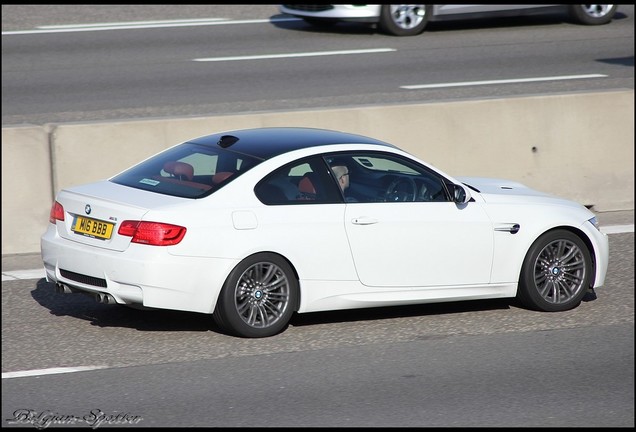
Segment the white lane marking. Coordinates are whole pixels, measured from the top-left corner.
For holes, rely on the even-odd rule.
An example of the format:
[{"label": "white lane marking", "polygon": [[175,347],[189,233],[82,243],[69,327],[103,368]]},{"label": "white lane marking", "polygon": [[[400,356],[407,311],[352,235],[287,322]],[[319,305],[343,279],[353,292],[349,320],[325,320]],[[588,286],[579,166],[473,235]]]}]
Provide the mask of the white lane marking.
[{"label": "white lane marking", "polygon": [[6,271],[2,271],[2,281],[16,280],[31,279],[37,279],[45,277],[45,272],[43,268],[39,269],[24,270]]},{"label": "white lane marking", "polygon": [[62,367],[43,369],[38,369],[21,371],[11,372],[2,372],[2,379],[36,376],[56,374],[69,373],[93,370],[103,369],[109,366],[81,366],[79,367]]},{"label": "white lane marking", "polygon": [[344,50],[336,51],[309,52],[278,54],[272,54],[243,56],[222,57],[204,58],[199,58],[193,59],[193,61],[204,62],[226,61],[247,60],[263,59],[286,58],[301,57],[324,56],[341,55],[360,54],[373,53],[392,52],[397,50],[390,48],[378,48],[376,49]]},{"label": "white lane marking", "polygon": [[617,225],[602,227],[600,228],[601,232],[608,234],[631,233],[635,232],[634,231],[634,224],[629,224],[625,225]]},{"label": "white lane marking", "polygon": [[[2,271],[2,282],[7,281],[19,280],[38,279],[46,277],[44,269],[33,269],[29,270]],[[634,233],[634,224],[626,224],[624,225],[619,225],[603,226],[599,229],[604,233],[609,234]]]},{"label": "white lane marking", "polygon": [[2,32],[2,35],[46,34],[47,33],[65,33],[95,31],[101,31],[131,29],[159,28],[178,27],[204,26],[217,25],[247,24],[270,23],[292,21],[299,21],[299,18],[279,18],[265,19],[243,20],[230,20],[223,18],[209,18],[207,19],[202,19],[162,21],[139,21],[133,22],[111,23],[84,24],[72,25],[40,26],[33,30],[10,31]]},{"label": "white lane marking", "polygon": [[475,81],[431,84],[399,86],[400,88],[407,89],[422,89],[441,88],[452,87],[499,84],[517,83],[536,82],[545,81],[568,80],[580,79],[599,78],[607,77],[607,75],[601,74],[587,74],[585,75],[577,75],[557,76],[547,77],[527,78],[513,79],[497,80]]},{"label": "white lane marking", "polygon": [[162,26],[167,25],[179,25],[198,24],[203,25],[213,23],[220,21],[226,21],[229,19],[223,18],[205,18],[201,19],[169,20],[141,21],[119,22],[84,24],[57,25],[39,26],[36,28],[41,30],[64,29],[69,30],[91,28],[110,28],[126,26],[127,27],[144,27],[158,25]]}]

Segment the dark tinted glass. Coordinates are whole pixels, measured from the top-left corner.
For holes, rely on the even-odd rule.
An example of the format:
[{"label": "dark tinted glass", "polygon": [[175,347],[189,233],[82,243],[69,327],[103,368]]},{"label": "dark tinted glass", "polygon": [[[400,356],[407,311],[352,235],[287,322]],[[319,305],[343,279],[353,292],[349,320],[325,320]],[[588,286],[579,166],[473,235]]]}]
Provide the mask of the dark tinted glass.
[{"label": "dark tinted glass", "polygon": [[206,196],[228,183],[258,164],[260,160],[219,148],[212,148],[208,146],[189,143],[184,143],[163,152],[127,170],[111,179],[114,183],[162,194],[190,198],[198,198]]}]

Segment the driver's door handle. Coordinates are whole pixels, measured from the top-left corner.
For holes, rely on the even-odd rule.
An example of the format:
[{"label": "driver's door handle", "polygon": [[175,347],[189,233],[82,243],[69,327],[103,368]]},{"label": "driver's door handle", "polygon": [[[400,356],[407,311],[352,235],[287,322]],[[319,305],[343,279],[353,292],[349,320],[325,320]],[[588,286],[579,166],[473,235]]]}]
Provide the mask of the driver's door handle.
[{"label": "driver's door handle", "polygon": [[351,220],[352,224],[359,225],[369,225],[373,224],[378,223],[378,220],[374,218],[366,217],[356,217]]}]

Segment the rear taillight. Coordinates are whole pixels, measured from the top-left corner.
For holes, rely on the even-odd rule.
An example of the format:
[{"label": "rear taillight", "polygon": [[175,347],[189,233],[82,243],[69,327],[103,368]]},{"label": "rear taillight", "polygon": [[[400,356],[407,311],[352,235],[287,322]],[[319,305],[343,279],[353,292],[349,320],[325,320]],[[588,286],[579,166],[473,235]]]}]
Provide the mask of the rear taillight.
[{"label": "rear taillight", "polygon": [[49,219],[50,223],[55,224],[58,220],[60,221],[64,221],[64,209],[62,205],[58,202],[56,200],[51,207]]},{"label": "rear taillight", "polygon": [[121,223],[118,232],[119,235],[132,237],[131,242],[150,245],[163,246],[176,245],[182,240],[186,232],[186,228],[179,226],[165,223],[144,221],[138,221],[126,220]]}]

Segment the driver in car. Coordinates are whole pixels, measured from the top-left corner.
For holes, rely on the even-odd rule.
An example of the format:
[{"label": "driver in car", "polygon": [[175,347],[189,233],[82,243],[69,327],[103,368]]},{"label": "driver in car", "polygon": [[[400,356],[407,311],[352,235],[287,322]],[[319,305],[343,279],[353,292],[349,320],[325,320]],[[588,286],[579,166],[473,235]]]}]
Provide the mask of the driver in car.
[{"label": "driver in car", "polygon": [[346,202],[354,202],[358,201],[354,198],[346,195],[345,191],[349,186],[350,181],[349,176],[349,172],[347,167],[343,165],[336,165],[332,167],[333,173],[344,196]]}]

